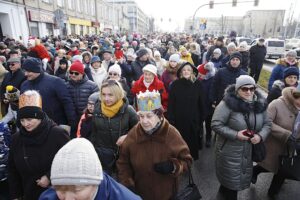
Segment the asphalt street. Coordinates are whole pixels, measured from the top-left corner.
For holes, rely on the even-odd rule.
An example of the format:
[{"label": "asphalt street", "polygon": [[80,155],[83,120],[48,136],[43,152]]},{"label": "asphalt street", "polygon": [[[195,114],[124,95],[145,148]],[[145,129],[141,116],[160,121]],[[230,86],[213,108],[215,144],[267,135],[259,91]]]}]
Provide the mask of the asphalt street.
[{"label": "asphalt street", "polygon": [[[215,200],[219,199],[217,195],[219,184],[215,174],[214,155],[214,148],[213,146],[210,148],[203,147],[203,149],[199,151],[199,160],[195,161],[193,165],[192,171],[194,179],[201,193],[204,200]],[[238,193],[238,200],[273,200],[267,196],[267,192],[271,182],[273,175],[272,173],[263,173],[258,176],[258,179],[255,185],[251,184],[249,188]],[[300,200],[300,182],[295,181],[291,180],[286,180],[279,193],[275,200]],[[183,175],[180,181],[180,188],[184,187],[188,182],[188,175]]]}]

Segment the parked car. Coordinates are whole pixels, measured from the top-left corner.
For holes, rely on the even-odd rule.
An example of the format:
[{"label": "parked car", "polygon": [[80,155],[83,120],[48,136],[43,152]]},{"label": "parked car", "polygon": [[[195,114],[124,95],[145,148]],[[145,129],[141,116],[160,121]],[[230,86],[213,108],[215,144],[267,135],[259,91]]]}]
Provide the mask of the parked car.
[{"label": "parked car", "polygon": [[290,39],[286,39],[285,42],[286,42],[285,44],[285,48],[287,51],[293,49],[300,48],[300,39],[296,38],[292,38]]}]

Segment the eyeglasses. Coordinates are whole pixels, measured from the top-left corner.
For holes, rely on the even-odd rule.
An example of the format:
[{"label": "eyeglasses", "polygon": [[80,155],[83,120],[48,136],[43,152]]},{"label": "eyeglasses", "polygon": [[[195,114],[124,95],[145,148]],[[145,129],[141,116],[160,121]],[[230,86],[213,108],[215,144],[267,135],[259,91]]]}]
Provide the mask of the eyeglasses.
[{"label": "eyeglasses", "polygon": [[71,72],[70,70],[69,74],[72,75],[78,76],[80,73],[76,72],[71,71],[73,72]]},{"label": "eyeglasses", "polygon": [[112,76],[118,76],[118,74],[116,73],[109,73],[110,76],[114,75]]},{"label": "eyeglasses", "polygon": [[14,66],[18,63],[9,63],[9,66]]},{"label": "eyeglasses", "polygon": [[249,92],[247,91],[254,92],[256,88],[256,87],[242,87],[240,88],[242,92]]}]

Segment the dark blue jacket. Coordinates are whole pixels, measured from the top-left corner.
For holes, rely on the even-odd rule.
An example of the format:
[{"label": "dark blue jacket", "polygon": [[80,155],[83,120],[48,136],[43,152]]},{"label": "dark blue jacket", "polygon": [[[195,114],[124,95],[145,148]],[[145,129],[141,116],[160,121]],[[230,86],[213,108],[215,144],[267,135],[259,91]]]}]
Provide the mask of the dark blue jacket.
[{"label": "dark blue jacket", "polygon": [[[94,200],[141,200],[141,198],[133,193],[124,186],[118,183],[112,178],[105,173],[103,175],[103,180],[102,180],[100,185],[99,185],[97,194]],[[53,188],[49,188],[49,189],[42,193],[39,199],[40,200],[59,200],[54,189]]]},{"label": "dark blue jacket", "polygon": [[84,109],[86,108],[88,100],[88,97],[95,92],[98,92],[99,90],[97,84],[89,80],[87,76],[85,74],[83,78],[83,79],[77,82],[74,81],[70,79],[67,83],[67,87],[68,89],[74,104],[76,115],[76,119],[78,122],[80,118],[83,113]]},{"label": "dark blue jacket", "polygon": [[35,90],[39,92],[42,97],[42,106],[45,113],[55,122],[59,125],[64,124],[64,125],[75,126],[74,121],[75,123],[75,117],[74,119],[75,114],[74,105],[71,97],[64,80],[60,78],[53,76],[43,72],[35,79],[33,80],[26,80],[21,86],[21,93],[23,93],[27,90]]},{"label": "dark blue jacket", "polygon": [[280,80],[284,79],[283,75],[284,69],[286,69],[288,67],[295,67],[299,69],[298,67],[299,63],[297,62],[293,65],[291,65],[284,60],[286,59],[279,59],[277,62],[277,63],[273,69],[271,75],[269,79],[268,88],[269,92],[271,90],[273,85],[274,81],[279,80]]},{"label": "dark blue jacket", "polygon": [[233,68],[230,64],[227,67],[219,69],[216,74],[213,80],[213,84],[211,93],[209,94],[211,95],[210,99],[217,104],[223,99],[223,97],[225,90],[229,85],[237,83],[236,82],[236,78],[237,78],[241,75],[247,75],[247,73],[239,67],[237,68]]},{"label": "dark blue jacket", "polygon": [[1,85],[1,99],[5,98],[4,97],[4,93],[6,92],[6,86],[8,85],[12,85],[18,89],[20,89],[21,85],[26,79],[26,78],[23,71],[20,69],[13,73],[10,70],[9,72],[5,74],[3,81]]}]

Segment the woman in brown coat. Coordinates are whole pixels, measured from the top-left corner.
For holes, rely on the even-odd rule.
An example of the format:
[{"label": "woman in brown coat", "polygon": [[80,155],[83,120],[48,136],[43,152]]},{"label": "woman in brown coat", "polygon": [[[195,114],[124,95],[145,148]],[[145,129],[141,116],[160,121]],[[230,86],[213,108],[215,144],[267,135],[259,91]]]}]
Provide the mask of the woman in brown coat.
[{"label": "woman in brown coat", "polygon": [[272,121],[271,133],[267,139],[265,143],[267,152],[266,159],[262,162],[258,163],[253,169],[252,183],[256,183],[257,177],[259,173],[264,172],[271,172],[275,173],[270,187],[268,191],[268,195],[272,197],[278,193],[285,179],[285,178],[282,174],[278,172],[279,155],[286,154],[287,145],[289,140],[292,133],[294,123],[300,108],[300,87],[296,88],[292,87],[286,87],[282,92],[282,96],[275,100],[270,103],[268,109],[268,114]]},{"label": "woman in brown coat", "polygon": [[175,194],[179,175],[187,168],[187,164],[191,165],[192,159],[188,147],[178,131],[164,119],[160,101],[160,97],[158,92],[146,92],[138,95],[138,102],[139,110],[138,114],[140,121],[136,126],[131,129],[121,147],[120,157],[117,162],[118,176],[120,183],[124,185],[141,196],[143,200],[169,200]]}]

